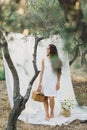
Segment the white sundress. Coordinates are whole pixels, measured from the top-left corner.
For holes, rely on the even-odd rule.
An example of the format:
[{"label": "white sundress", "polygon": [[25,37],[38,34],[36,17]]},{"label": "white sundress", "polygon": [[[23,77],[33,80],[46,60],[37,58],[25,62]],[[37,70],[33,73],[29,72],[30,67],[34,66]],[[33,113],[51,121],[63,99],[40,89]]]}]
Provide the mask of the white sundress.
[{"label": "white sundress", "polygon": [[42,93],[46,96],[50,96],[48,97],[53,96],[55,97],[57,93],[56,89],[57,81],[57,76],[55,72],[53,70],[51,64],[51,59],[50,58],[46,58],[44,61],[44,71],[42,81]]}]

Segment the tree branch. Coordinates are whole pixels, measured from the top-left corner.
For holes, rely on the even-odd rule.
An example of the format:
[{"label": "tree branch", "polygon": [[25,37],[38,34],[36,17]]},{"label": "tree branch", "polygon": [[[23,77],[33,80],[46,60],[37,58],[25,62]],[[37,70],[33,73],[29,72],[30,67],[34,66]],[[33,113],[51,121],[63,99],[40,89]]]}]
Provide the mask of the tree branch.
[{"label": "tree branch", "polygon": [[70,62],[69,60],[69,65],[73,65],[71,64],[75,61],[78,56],[79,50],[79,45],[80,44],[76,45],[74,49],[75,53],[72,59],[71,60]]},{"label": "tree branch", "polygon": [[87,49],[83,50],[81,58],[81,64],[85,64],[86,62],[86,60],[85,56],[87,53]]},{"label": "tree branch", "polygon": [[11,70],[13,77],[14,89],[14,93],[13,91],[14,97],[13,95],[14,101],[20,94],[19,81],[18,75],[14,65],[12,61],[9,53],[8,46],[5,36],[4,35],[6,34],[2,34],[4,33],[0,31],[0,35],[1,33],[0,38],[3,42],[2,47],[3,45],[3,50],[4,56],[8,64],[10,70]]},{"label": "tree branch", "polygon": [[38,69],[36,63],[37,49],[38,44],[40,40],[44,39],[42,36],[41,38],[35,37],[35,44],[34,48],[33,61],[33,65],[35,73],[29,84],[29,86],[25,95],[25,100],[27,101],[29,97],[33,83],[37,77],[40,71]]}]

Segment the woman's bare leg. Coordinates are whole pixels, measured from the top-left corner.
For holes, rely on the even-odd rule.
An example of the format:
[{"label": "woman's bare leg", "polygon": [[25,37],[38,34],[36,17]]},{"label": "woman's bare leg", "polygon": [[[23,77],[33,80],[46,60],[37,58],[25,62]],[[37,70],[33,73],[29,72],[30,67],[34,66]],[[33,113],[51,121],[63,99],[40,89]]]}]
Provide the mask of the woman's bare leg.
[{"label": "woman's bare leg", "polygon": [[44,102],[44,106],[46,115],[46,120],[49,121],[49,108],[48,101],[48,97],[46,97]]},{"label": "woman's bare leg", "polygon": [[54,118],[54,106],[55,104],[54,97],[49,97],[50,103],[50,118]]}]

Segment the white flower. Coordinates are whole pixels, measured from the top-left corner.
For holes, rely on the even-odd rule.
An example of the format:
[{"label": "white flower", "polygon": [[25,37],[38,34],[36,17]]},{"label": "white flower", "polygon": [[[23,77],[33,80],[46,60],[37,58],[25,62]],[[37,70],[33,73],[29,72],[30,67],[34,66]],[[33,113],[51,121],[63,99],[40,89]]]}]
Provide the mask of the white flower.
[{"label": "white flower", "polygon": [[61,101],[61,105],[62,109],[69,110],[72,108],[73,108],[74,105],[73,100],[68,99],[64,99],[62,103]]}]

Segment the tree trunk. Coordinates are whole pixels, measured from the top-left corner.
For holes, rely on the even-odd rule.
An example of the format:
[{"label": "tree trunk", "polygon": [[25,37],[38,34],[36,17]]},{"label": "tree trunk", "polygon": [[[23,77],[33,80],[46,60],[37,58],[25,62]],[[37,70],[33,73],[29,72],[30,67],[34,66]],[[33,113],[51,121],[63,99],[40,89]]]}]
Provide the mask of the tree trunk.
[{"label": "tree trunk", "polygon": [[15,102],[13,108],[10,113],[9,116],[7,128],[7,130],[16,130],[16,128],[17,120],[23,109],[24,111],[25,108],[25,104],[23,102],[23,97],[21,96],[19,96]]},{"label": "tree trunk", "polygon": [[[78,33],[79,34],[79,38],[77,39],[81,39],[85,44],[87,41],[87,24],[84,19],[84,22],[83,19],[83,15],[84,17],[83,12],[81,8],[81,1],[79,0],[58,0],[62,9],[64,10],[64,14],[66,21],[65,25],[67,30],[68,28],[72,31],[76,32],[80,32],[80,34]],[[73,16],[72,14],[73,12]]]},{"label": "tree trunk", "polygon": [[25,109],[25,105],[29,98],[31,90],[33,83],[38,75],[40,71],[38,71],[36,63],[37,45],[38,46],[39,41],[43,39],[44,38],[40,38],[36,37],[35,40],[34,52],[33,57],[33,64],[35,72],[35,73],[29,84],[28,88],[24,97],[20,95],[19,79],[18,76],[17,72],[11,59],[9,54],[8,45],[5,37],[7,37],[3,34],[4,33],[0,31],[0,41],[1,39],[0,44],[0,46],[3,47],[3,51],[4,55],[5,58],[12,73],[13,77],[14,85],[14,89],[13,93],[14,93],[13,95],[14,105],[9,115],[8,123],[7,126],[6,130],[16,130],[16,128],[17,120],[22,111],[23,110]]},{"label": "tree trunk", "polygon": [[84,49],[82,53],[81,62],[81,64],[86,64],[87,63],[86,58],[87,57],[85,57],[87,53],[87,49]]},{"label": "tree trunk", "polygon": [[72,64],[76,59],[78,57],[79,51],[79,45],[80,44],[76,45],[74,49],[75,53],[73,57],[69,62],[69,65],[73,65]]}]

